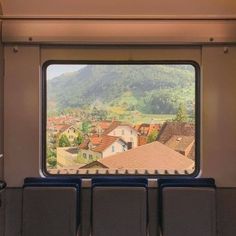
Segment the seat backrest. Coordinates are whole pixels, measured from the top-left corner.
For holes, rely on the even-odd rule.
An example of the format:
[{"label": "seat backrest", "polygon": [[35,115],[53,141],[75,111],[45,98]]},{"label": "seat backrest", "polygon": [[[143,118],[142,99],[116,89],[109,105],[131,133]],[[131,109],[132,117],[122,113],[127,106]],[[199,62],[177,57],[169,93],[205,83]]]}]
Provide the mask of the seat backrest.
[{"label": "seat backrest", "polygon": [[80,187],[80,179],[74,179],[36,178],[26,178],[23,190],[23,211],[22,215],[23,219],[22,224],[22,236],[29,236],[31,235],[38,236],[42,235],[47,236],[62,236],[67,235],[76,236],[77,234],[79,223],[79,205],[80,197],[79,199]]},{"label": "seat backrest", "polygon": [[92,184],[92,236],[99,236],[110,235],[117,236],[146,236],[147,220],[147,180],[142,178],[138,179],[126,178],[99,178],[97,179],[93,179]]},{"label": "seat backrest", "polygon": [[216,191],[214,181],[213,179],[174,179],[170,180],[159,180],[159,191],[160,203],[159,201],[160,209],[159,207],[161,221],[160,221],[162,233],[163,236],[176,236],[189,235],[193,236],[197,235],[206,236],[216,236]]}]

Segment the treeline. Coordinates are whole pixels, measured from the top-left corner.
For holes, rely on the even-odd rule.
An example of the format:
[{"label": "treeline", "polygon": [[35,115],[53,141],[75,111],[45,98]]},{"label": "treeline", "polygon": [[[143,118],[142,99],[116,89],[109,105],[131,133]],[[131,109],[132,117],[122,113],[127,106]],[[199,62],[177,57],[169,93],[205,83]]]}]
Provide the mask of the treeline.
[{"label": "treeline", "polygon": [[[194,105],[194,91],[195,85],[194,70],[193,66],[183,65],[99,65],[90,65],[77,72],[70,74],[65,74],[52,80],[48,81],[48,108],[49,112],[53,110],[63,110],[67,108],[83,108],[97,103],[102,103],[105,111],[111,106],[125,106],[125,110],[137,110],[144,113],[155,114],[175,114],[180,103],[185,104],[188,113],[192,113]],[[122,98],[126,95],[126,101]]]}]

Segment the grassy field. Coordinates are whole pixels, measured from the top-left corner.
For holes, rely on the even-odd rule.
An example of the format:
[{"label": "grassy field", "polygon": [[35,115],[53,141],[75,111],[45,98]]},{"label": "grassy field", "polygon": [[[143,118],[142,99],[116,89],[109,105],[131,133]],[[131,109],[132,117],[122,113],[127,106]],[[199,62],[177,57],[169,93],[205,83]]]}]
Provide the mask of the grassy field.
[{"label": "grassy field", "polygon": [[122,122],[130,123],[134,124],[149,123],[161,124],[165,122],[166,121],[171,121],[175,116],[176,115],[164,114],[144,114],[137,112],[125,112],[124,114],[117,116],[112,116],[109,118],[114,118]]}]

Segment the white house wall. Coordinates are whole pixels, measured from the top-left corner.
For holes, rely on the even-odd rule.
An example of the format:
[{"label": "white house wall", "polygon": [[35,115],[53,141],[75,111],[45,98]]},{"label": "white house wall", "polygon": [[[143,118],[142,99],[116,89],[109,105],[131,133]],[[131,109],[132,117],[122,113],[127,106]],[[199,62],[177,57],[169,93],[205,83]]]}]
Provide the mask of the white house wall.
[{"label": "white house wall", "polygon": [[128,142],[132,142],[133,144],[133,148],[137,147],[138,145],[138,138],[137,131],[136,131],[130,127],[128,126],[118,126],[118,127],[111,131],[109,134],[110,135],[119,137],[127,143]]},{"label": "white house wall", "polygon": [[[117,153],[124,152],[124,146],[123,148],[124,143],[118,140],[116,141],[111,145],[103,151],[102,157],[104,158],[115,154]],[[112,152],[112,147],[114,147],[114,152]]]}]

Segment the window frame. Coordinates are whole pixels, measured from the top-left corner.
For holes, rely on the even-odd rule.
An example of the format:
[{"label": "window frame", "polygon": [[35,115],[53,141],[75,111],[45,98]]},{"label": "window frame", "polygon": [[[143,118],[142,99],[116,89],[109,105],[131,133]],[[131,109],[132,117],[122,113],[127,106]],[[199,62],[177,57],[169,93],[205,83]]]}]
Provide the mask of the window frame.
[{"label": "window frame", "polygon": [[[41,173],[46,177],[66,177],[64,176],[73,177],[89,178],[100,177],[131,177],[162,178],[183,178],[196,177],[200,174],[201,158],[200,154],[201,146],[201,84],[201,68],[198,62],[194,60],[172,60],[174,59],[166,60],[136,60],[131,60],[46,60],[43,64],[41,69],[42,73],[42,83],[41,100],[42,104],[41,121],[42,122],[41,129]],[[171,174],[167,171],[163,174],[155,173],[157,174],[100,174],[96,172],[95,174],[52,174],[48,172],[46,159],[47,155],[47,68],[51,65],[83,65],[88,65],[152,65],[190,65],[194,67],[195,71],[195,167],[194,171],[190,174]]]}]

